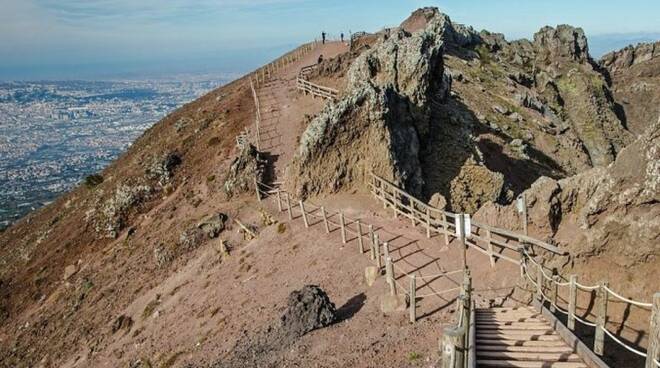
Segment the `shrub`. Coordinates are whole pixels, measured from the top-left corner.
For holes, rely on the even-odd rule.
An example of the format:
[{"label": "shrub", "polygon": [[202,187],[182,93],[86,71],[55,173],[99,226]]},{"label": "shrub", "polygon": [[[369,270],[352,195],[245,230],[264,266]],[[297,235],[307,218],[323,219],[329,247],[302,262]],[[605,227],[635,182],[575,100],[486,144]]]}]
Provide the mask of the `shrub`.
[{"label": "shrub", "polygon": [[104,179],[102,175],[98,174],[94,174],[87,176],[84,181],[86,187],[90,188],[90,189],[95,187],[102,183],[103,183]]}]

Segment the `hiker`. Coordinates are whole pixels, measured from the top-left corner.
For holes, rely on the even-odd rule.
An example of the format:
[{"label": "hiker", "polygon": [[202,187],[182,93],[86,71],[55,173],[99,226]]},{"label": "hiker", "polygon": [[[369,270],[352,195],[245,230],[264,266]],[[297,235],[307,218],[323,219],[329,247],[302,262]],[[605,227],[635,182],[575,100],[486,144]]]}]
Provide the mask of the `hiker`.
[{"label": "hiker", "polygon": [[317,64],[321,64],[323,60],[323,55],[321,54],[318,59]]},{"label": "hiker", "polygon": [[343,44],[344,40],[344,33],[342,32],[340,36],[341,37],[341,41]]},{"label": "hiker", "polygon": [[325,44],[326,38],[326,34],[323,30],[322,35],[322,43]]}]

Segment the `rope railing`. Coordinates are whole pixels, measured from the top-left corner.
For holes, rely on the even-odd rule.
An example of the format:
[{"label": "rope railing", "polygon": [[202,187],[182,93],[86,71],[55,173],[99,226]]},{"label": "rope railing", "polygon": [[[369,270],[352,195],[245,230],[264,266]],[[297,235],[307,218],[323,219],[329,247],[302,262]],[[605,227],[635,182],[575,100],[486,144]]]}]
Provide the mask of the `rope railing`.
[{"label": "rope railing", "polygon": [[[653,367],[660,352],[660,293],[654,294],[652,303],[642,302],[627,298],[614,291],[604,282],[599,285],[585,285],[578,283],[576,275],[571,275],[568,283],[560,282],[561,277],[557,276],[548,278],[541,264],[532,258],[526,248],[521,248],[521,270],[536,290],[537,298],[541,303],[548,302],[554,310],[562,313],[568,316],[567,327],[571,330],[575,330],[575,321],[589,327],[595,328],[595,333],[593,350],[598,355],[602,356],[605,352],[605,336],[609,336],[613,341],[627,350],[646,359],[646,367]],[[606,326],[608,322],[608,302],[612,302],[609,296],[613,296],[618,300],[627,304],[651,310],[649,332],[649,344],[646,352],[625,342],[618,336],[609,331]],[[592,322],[576,314],[577,290],[596,291],[596,321]],[[569,286],[568,310],[561,309],[557,304],[558,287],[567,285]],[[552,295],[548,296],[544,291],[544,279],[550,281]],[[536,278],[531,277],[528,263],[536,268]]]}]

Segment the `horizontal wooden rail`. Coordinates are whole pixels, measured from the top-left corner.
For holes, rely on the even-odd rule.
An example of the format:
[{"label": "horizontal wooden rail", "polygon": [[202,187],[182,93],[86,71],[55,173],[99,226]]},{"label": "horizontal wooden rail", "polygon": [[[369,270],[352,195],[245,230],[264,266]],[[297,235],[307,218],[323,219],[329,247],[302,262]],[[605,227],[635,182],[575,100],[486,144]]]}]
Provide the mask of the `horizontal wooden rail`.
[{"label": "horizontal wooden rail", "polygon": [[[406,192],[387,180],[372,173],[371,176],[372,180],[368,184],[372,192],[376,196],[381,200],[388,200],[387,204],[391,207],[398,213],[410,218],[413,223],[423,223],[427,222],[426,217],[427,212],[431,218],[431,224],[434,225],[438,222],[433,219],[442,218],[456,218],[456,214],[439,209],[421,201],[412,195]],[[523,244],[530,244],[555,254],[566,255],[567,252],[555,246],[533,238],[532,237],[478,222],[472,221],[472,225],[471,234],[477,234],[490,233],[492,239],[484,239],[477,235],[475,239],[481,239],[489,242],[488,246],[495,245],[517,251]],[[455,229],[455,224],[451,223],[445,223],[447,228],[451,227]],[[497,236],[502,239],[493,239],[492,236]]]},{"label": "horizontal wooden rail", "polygon": [[296,82],[296,86],[298,90],[302,91],[306,94],[311,94],[314,98],[316,96],[330,100],[336,100],[338,95],[338,90],[332,88],[319,85],[309,81],[306,76],[319,66],[315,64],[306,66],[300,69]]}]

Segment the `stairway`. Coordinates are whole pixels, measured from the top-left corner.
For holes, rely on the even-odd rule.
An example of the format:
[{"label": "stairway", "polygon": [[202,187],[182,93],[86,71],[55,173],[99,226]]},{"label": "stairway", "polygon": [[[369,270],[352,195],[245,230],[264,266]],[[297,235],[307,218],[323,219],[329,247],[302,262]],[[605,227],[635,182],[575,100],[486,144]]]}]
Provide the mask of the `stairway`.
[{"label": "stairway", "polygon": [[477,309],[475,314],[476,324],[476,345],[477,367],[553,368],[570,368],[587,367],[581,359],[552,328],[550,324],[542,318],[540,314],[528,307],[517,307],[515,308],[501,308]]}]

